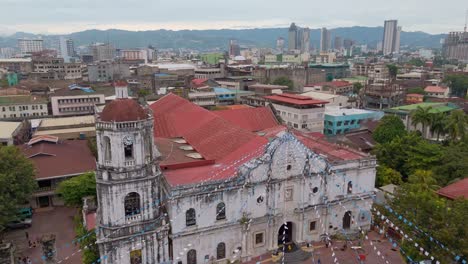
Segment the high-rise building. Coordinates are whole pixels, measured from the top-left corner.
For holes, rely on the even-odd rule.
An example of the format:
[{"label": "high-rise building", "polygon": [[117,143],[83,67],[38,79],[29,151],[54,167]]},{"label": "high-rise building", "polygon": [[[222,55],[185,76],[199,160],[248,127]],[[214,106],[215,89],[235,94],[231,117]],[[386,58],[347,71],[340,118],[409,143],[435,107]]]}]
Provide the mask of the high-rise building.
[{"label": "high-rise building", "polygon": [[288,42],[288,50],[291,51],[299,51],[303,53],[305,52],[309,52],[310,46],[310,30],[308,27],[304,28],[302,28],[292,23],[289,29]]},{"label": "high-rise building", "polygon": [[294,24],[296,23],[292,23],[289,29],[288,38],[288,50],[291,51],[296,49],[297,45],[297,35],[298,27]]},{"label": "high-rise building", "polygon": [[310,30],[307,26],[306,28],[302,28],[301,48],[301,52],[304,53],[308,53],[310,50]]},{"label": "high-rise building", "polygon": [[18,39],[18,48],[20,49],[21,53],[28,53],[39,52],[43,51],[43,40],[41,39]]},{"label": "high-rise building", "polygon": [[278,51],[282,53],[284,50],[285,42],[284,38],[280,37],[279,37],[276,42],[276,48]]},{"label": "high-rise building", "polygon": [[336,36],[334,40],[334,49],[339,51],[340,50],[343,48],[343,41],[341,37],[340,36]]},{"label": "high-rise building", "polygon": [[383,53],[384,55],[388,55],[396,53],[398,53],[400,49],[400,37],[401,27],[398,26],[398,21],[396,20],[387,20],[384,25],[383,44]]},{"label": "high-rise building", "polygon": [[326,52],[330,50],[331,48],[331,32],[326,28],[322,28],[321,30],[321,34],[320,51],[322,52]]},{"label": "high-rise building", "polygon": [[115,50],[113,46],[111,44],[107,44],[97,43],[96,44],[92,44],[90,47],[91,55],[93,56],[93,60],[96,61],[100,61],[113,60],[114,58],[114,54]]},{"label": "high-rise building", "polygon": [[75,56],[76,55],[74,47],[74,43],[72,39],[67,39],[63,37],[60,37],[59,42],[59,53],[61,58],[64,58],[65,62],[69,62],[70,58]]},{"label": "high-rise building", "polygon": [[235,57],[240,55],[240,47],[236,40],[235,39],[231,39],[229,45],[229,56]]},{"label": "high-rise building", "polygon": [[468,61],[468,32],[450,32],[447,36],[444,43],[443,48],[443,54],[446,59],[453,60]]}]

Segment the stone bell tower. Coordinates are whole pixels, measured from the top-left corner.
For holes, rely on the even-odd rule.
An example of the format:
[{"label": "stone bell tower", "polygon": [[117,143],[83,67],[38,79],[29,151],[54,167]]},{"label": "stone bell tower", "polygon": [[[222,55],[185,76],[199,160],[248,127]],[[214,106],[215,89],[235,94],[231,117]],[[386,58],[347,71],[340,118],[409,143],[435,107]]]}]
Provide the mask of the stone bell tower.
[{"label": "stone bell tower", "polygon": [[96,132],[98,155],[96,178],[98,207],[97,220],[97,240],[102,263],[137,264],[148,264],[164,262],[169,260],[167,219],[160,209],[161,189],[160,181],[161,173],[156,161],[159,153],[154,146],[153,133],[153,118],[150,109],[140,105],[134,100],[128,98],[127,82],[116,82],[116,100],[106,105],[102,112],[96,115]]}]

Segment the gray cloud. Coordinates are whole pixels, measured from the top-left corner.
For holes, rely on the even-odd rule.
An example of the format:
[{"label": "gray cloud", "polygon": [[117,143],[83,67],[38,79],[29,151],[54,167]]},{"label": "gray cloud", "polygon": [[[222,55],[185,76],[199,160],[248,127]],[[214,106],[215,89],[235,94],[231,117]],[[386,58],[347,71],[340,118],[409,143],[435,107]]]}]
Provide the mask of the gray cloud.
[{"label": "gray cloud", "polygon": [[140,29],[144,30],[161,28],[178,29],[187,28],[192,29],[221,28],[226,27],[241,28],[286,25],[293,21],[315,28],[324,26],[334,27],[360,25],[365,26],[381,26],[385,19],[398,19],[404,30],[415,31],[419,30],[434,33],[444,33],[448,31],[462,30],[464,22],[464,9],[468,8],[466,0],[437,1],[433,0],[351,0],[320,1],[310,0],[242,0],[227,1],[211,0],[71,0],[0,0],[0,5],[4,11],[0,17],[0,31],[25,31],[37,33],[65,33],[92,28],[118,28],[135,30]]}]

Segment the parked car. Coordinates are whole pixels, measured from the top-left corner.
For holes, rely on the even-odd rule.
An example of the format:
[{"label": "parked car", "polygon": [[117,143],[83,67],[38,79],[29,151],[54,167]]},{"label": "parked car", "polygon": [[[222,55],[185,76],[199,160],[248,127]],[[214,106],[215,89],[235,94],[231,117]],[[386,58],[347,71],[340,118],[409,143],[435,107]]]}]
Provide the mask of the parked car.
[{"label": "parked car", "polygon": [[11,222],[6,225],[7,228],[12,229],[28,228],[32,226],[32,218],[27,218],[23,219],[15,220]]}]

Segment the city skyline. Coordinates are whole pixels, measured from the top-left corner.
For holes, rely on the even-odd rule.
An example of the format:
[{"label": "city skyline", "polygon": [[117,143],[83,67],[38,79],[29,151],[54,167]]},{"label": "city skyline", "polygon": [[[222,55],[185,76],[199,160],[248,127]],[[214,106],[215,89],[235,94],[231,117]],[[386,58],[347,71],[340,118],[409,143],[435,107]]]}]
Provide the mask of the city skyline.
[{"label": "city skyline", "polygon": [[[132,2],[121,0],[111,5],[106,1],[101,1],[91,4],[90,0],[78,0],[66,5],[56,0],[50,0],[38,2],[29,0],[14,1],[10,0],[3,0],[10,11],[0,17],[0,34],[5,35],[17,32],[27,32],[39,34],[65,34],[90,29],[120,29],[132,31],[166,29],[170,30],[193,29],[220,29],[225,28],[236,29],[255,28],[288,27],[292,21],[309,28],[318,28],[325,27],[330,28],[356,26],[382,26],[383,20],[397,19],[406,31],[421,31],[433,34],[454,31],[461,31],[464,26],[465,10],[464,1],[454,0],[449,6],[442,2],[427,3],[419,0],[410,2],[399,0],[394,1],[390,4],[380,1],[360,0],[353,5],[365,7],[360,9],[343,7],[329,8],[324,4],[318,3],[313,6],[321,11],[311,17],[307,7],[296,10],[297,6],[308,6],[309,2],[302,0],[294,0],[288,5],[275,9],[271,2],[258,1],[253,3],[241,0],[228,12],[221,12],[222,6],[214,5],[211,0],[202,0],[195,3],[185,3],[182,7],[180,3],[166,2],[146,2],[139,0]],[[262,10],[269,7],[269,12],[254,12]],[[249,8],[252,12],[243,11],[244,6]],[[396,7],[404,5],[404,9]],[[203,11],[203,16],[198,15]]]}]

